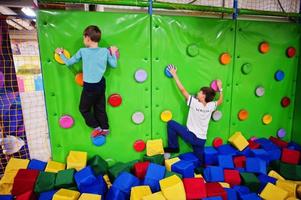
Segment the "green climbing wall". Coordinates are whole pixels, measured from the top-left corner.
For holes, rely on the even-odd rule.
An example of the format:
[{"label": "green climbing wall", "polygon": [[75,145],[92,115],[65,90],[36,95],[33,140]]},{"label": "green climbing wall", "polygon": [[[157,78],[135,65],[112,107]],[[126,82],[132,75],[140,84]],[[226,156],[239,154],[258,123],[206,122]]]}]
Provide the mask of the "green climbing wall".
[{"label": "green climbing wall", "polygon": [[[79,150],[88,151],[89,155],[98,154],[112,162],[133,160],[142,156],[145,152],[139,153],[135,152],[132,146],[137,139],[163,138],[166,145],[166,123],[160,120],[161,111],[170,110],[173,115],[173,119],[181,123],[185,124],[188,109],[183,98],[177,89],[173,80],[165,76],[164,69],[167,64],[173,64],[177,66],[179,76],[187,90],[192,94],[196,94],[201,86],[208,86],[214,78],[223,80],[225,99],[223,105],[218,108],[223,114],[222,119],[217,122],[211,121],[209,128],[207,145],[211,145],[212,140],[218,136],[226,140],[234,131],[241,131],[247,136],[267,137],[275,134],[279,128],[284,128],[287,132],[286,140],[290,139],[292,130],[296,76],[298,61],[298,56],[288,59],[285,54],[287,46],[294,46],[299,53],[300,32],[297,25],[285,23],[241,21],[174,16],[153,15],[151,19],[147,14],[110,13],[69,11],[45,11],[39,11],[38,24],[39,38],[49,124],[53,159],[63,162],[69,150]],[[81,87],[74,82],[75,74],[81,71],[81,63],[75,65],[73,71],[54,61],[53,54],[54,48],[62,46],[73,54],[82,46],[82,30],[90,24],[96,24],[102,29],[103,37],[100,46],[107,47],[114,44],[119,47],[121,56],[116,69],[109,68],[105,75],[107,82],[107,97],[114,93],[118,93],[124,98],[120,107],[107,107],[111,129],[111,133],[107,138],[106,144],[100,147],[93,146],[90,139],[91,130],[85,124],[78,109]],[[58,123],[60,116],[68,114],[74,117],[75,125],[70,129],[61,129]],[[143,83],[137,83],[134,78],[135,71],[141,68],[148,72],[148,79]],[[138,126],[131,121],[131,115],[137,111],[143,112],[145,116],[144,122]],[[263,40],[270,43],[270,51],[266,54],[259,53],[258,46]],[[231,62],[226,65],[219,64],[219,56],[225,52],[231,54]],[[245,109],[249,111],[249,118],[245,121],[239,121],[237,116],[239,109]],[[254,92],[258,85],[262,85],[267,90],[264,97],[256,97]],[[281,108],[280,101],[285,95],[291,98],[292,104],[287,108]],[[260,119],[267,113],[271,114],[273,118],[272,123],[264,126]],[[274,78],[274,74],[279,68],[285,72],[284,80],[277,82]],[[241,66],[246,63],[251,63],[252,71],[247,75],[242,74]],[[188,151],[188,146],[181,141],[181,150]]]}]

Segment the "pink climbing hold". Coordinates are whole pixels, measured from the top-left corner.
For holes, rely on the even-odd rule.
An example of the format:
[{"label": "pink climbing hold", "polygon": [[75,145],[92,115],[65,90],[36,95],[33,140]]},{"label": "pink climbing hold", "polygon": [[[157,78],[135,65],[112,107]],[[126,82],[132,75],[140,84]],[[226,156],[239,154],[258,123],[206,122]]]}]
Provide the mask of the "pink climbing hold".
[{"label": "pink climbing hold", "polygon": [[74,123],[74,119],[69,115],[63,115],[59,120],[59,125],[63,128],[67,129],[72,127]]},{"label": "pink climbing hold", "polygon": [[[120,54],[118,49],[117,48],[116,54],[115,54],[117,59],[119,59],[120,58]],[[109,49],[111,56],[112,54],[111,48],[113,47],[109,47],[108,49]]]},{"label": "pink climbing hold", "polygon": [[211,82],[211,86],[210,87],[216,92],[220,91],[219,90],[217,85],[217,81],[219,80],[214,80]]}]

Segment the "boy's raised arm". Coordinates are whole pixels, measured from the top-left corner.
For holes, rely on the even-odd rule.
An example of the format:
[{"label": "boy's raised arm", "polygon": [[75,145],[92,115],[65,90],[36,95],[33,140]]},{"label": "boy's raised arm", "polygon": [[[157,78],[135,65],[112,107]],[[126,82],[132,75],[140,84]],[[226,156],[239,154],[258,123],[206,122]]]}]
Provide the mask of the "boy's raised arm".
[{"label": "boy's raised arm", "polygon": [[173,65],[169,65],[168,68],[169,72],[171,73],[173,77],[176,82],[177,87],[178,87],[182,94],[185,98],[187,101],[189,97],[189,94],[182,84],[177,75],[177,70]]},{"label": "boy's raised arm", "polygon": [[81,50],[78,50],[76,54],[69,59],[67,58],[66,57],[63,52],[65,51],[61,48],[58,48],[54,51],[59,54],[61,58],[68,67],[71,65],[75,64],[75,63],[79,62],[82,57],[81,54]]}]

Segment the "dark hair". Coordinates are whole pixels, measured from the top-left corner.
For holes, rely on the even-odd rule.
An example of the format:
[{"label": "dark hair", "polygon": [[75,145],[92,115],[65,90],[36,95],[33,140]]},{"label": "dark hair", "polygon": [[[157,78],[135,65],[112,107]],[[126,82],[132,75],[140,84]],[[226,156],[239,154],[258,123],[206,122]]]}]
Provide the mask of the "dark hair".
[{"label": "dark hair", "polygon": [[85,29],[83,34],[85,37],[89,37],[93,42],[99,42],[101,39],[101,31],[98,27],[94,25],[91,25],[89,26]]},{"label": "dark hair", "polygon": [[212,88],[208,87],[203,87],[200,89],[206,97],[205,96],[205,100],[207,103],[213,101],[214,97],[215,97],[216,93]]}]

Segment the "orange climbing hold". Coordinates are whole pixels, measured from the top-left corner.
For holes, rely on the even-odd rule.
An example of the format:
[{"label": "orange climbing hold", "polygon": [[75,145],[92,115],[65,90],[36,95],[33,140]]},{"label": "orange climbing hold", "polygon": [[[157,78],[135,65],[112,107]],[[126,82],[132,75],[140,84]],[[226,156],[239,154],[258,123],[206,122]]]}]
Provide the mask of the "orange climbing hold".
[{"label": "orange climbing hold", "polygon": [[270,48],[270,47],[269,43],[265,42],[262,42],[261,44],[260,42],[259,51],[264,54],[268,52],[269,52]]},{"label": "orange climbing hold", "polygon": [[77,73],[75,77],[75,81],[78,85],[83,86],[83,73]]},{"label": "orange climbing hold", "polygon": [[231,59],[231,58],[230,54],[226,53],[223,53],[220,57],[220,63],[224,65],[226,65],[230,63]]},{"label": "orange climbing hold", "polygon": [[249,115],[248,111],[243,109],[239,111],[238,116],[239,120],[243,121],[247,119]]}]

